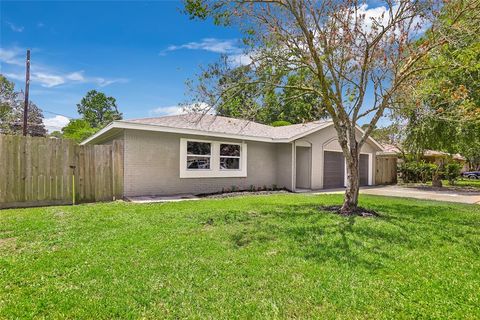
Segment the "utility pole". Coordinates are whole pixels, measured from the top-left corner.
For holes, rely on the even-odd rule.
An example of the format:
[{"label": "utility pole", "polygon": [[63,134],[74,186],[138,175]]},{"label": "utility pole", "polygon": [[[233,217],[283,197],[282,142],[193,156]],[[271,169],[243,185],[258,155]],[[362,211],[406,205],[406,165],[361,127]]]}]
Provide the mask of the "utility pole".
[{"label": "utility pole", "polygon": [[27,129],[28,123],[28,115],[29,97],[29,93],[30,73],[30,49],[27,49],[26,66],[26,74],[25,95],[24,104],[23,125],[23,136],[26,136],[28,131]]}]

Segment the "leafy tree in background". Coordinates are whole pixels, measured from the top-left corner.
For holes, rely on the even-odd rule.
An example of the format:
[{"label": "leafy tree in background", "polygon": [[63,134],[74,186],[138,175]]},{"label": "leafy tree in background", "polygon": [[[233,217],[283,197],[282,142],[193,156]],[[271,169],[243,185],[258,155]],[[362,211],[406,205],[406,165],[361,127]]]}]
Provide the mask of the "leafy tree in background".
[{"label": "leafy tree in background", "polygon": [[[6,134],[23,134],[23,123],[24,101],[19,99],[20,93],[14,91],[14,84],[1,74],[0,77],[0,132]],[[43,119],[44,117],[41,109],[36,104],[31,101],[29,101],[28,121],[27,134],[33,136],[46,136],[47,132],[43,123]]]},{"label": "leafy tree in background", "polygon": [[70,139],[75,141],[79,143],[80,142],[86,139],[95,133],[99,128],[92,128],[89,123],[89,122],[83,119],[74,119],[69,122],[62,130],[61,134],[63,138]]},{"label": "leafy tree in background", "polygon": [[48,135],[51,137],[60,139],[63,138],[63,135],[61,131],[56,130],[52,132]]},{"label": "leafy tree in background", "polygon": [[[284,76],[286,82],[284,88],[277,88],[271,85],[267,85],[263,83],[278,81],[279,74],[275,74],[268,68],[255,69],[252,65],[233,66],[228,57],[223,56],[220,61],[210,65],[198,75],[196,81],[187,82],[190,94],[195,101],[202,102],[215,107],[214,111],[217,115],[250,120],[269,125],[278,121],[286,121],[292,124],[308,122],[326,118],[327,114],[321,106],[322,102],[316,93],[300,91],[295,87],[313,75],[305,69],[301,69]],[[230,89],[224,91],[224,87]],[[204,112],[207,110],[199,110]]]},{"label": "leafy tree in background", "polygon": [[[36,104],[31,101],[29,101],[27,125],[27,134],[31,136],[44,137],[47,135],[47,131],[45,127],[43,122],[44,116],[42,111]],[[10,132],[8,133],[21,135],[23,132],[23,122],[24,102],[17,100],[13,108],[12,121],[10,125]]]},{"label": "leafy tree in background", "polygon": [[7,78],[0,74],[0,132],[4,133],[10,129],[10,124],[12,120],[12,109],[16,99],[17,94],[14,91],[14,83],[8,80]]},{"label": "leafy tree in background", "polygon": [[107,97],[104,93],[96,91],[97,90],[90,90],[77,106],[78,113],[83,116],[81,117],[89,124],[91,128],[101,128],[113,121],[122,119],[122,114],[118,111],[115,98],[111,97]]},{"label": "leafy tree in background", "polygon": [[[375,127],[372,131],[371,136],[377,141],[383,144],[388,144],[393,145],[401,149],[404,138],[405,139],[404,135],[403,126],[398,123],[394,122],[384,127]],[[365,124],[361,126],[363,130],[367,130],[368,124]]]},{"label": "leafy tree in background", "polygon": [[[400,121],[407,121],[405,147],[412,153],[422,154],[425,149],[439,150],[451,153],[459,153],[467,158],[472,168],[479,168],[480,162],[480,8],[477,4],[456,22],[456,28],[446,28],[456,16],[454,12],[448,11],[439,18],[444,31],[453,40],[438,47],[422,59],[421,63],[425,66],[425,70],[419,73],[401,88],[397,97],[397,102],[402,107],[395,111]],[[429,31],[424,38],[419,41],[420,46],[435,40],[436,35]]]}]

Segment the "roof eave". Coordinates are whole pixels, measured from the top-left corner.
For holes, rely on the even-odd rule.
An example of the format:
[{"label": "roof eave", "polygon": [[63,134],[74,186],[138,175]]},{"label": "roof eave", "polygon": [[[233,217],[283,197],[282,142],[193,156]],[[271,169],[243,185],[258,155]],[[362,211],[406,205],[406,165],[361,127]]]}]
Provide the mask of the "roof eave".
[{"label": "roof eave", "polygon": [[163,132],[194,135],[209,136],[221,138],[227,138],[240,140],[244,140],[266,142],[278,142],[276,143],[288,142],[287,139],[274,140],[274,138],[243,135],[239,134],[232,134],[219,132],[196,130],[197,129],[180,128],[156,125],[152,124],[137,123],[121,120],[123,121],[114,121],[98,132],[82,142],[81,145],[89,144],[97,139],[111,130],[116,128],[125,129],[141,130],[159,132]]}]

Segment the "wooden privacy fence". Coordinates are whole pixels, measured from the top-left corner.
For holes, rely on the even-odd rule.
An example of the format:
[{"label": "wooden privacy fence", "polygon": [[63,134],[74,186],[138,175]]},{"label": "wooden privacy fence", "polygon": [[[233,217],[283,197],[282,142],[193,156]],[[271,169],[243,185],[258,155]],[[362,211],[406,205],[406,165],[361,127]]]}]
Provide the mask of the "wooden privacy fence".
[{"label": "wooden privacy fence", "polygon": [[389,184],[393,184],[397,183],[397,156],[386,156],[376,155],[376,166],[375,183],[376,185]]},{"label": "wooden privacy fence", "polygon": [[114,141],[111,145],[93,145],[81,146],[70,140],[30,137],[0,135],[0,208],[68,204],[72,204],[74,193],[76,203],[114,200],[123,197],[123,141]]}]

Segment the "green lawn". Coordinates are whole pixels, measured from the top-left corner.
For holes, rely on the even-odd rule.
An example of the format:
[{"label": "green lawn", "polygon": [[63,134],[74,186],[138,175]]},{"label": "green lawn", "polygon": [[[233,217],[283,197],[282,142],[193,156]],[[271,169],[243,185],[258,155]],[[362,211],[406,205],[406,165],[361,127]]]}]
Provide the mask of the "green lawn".
[{"label": "green lawn", "polygon": [[[442,184],[444,189],[447,190],[460,191],[480,191],[480,179],[468,179],[463,178],[456,180],[454,185],[453,186],[449,184],[448,180],[442,180]],[[429,181],[425,183],[406,183],[401,184],[404,185],[408,187],[431,187],[433,182]]]},{"label": "green lawn", "polygon": [[459,186],[463,186],[476,188],[480,189],[480,179],[460,179],[455,182],[455,185]]},{"label": "green lawn", "polygon": [[362,206],[377,210],[382,216],[377,218],[344,217],[318,210],[320,205],[340,204],[341,195],[275,195],[162,204],[140,205],[116,203],[0,211],[0,318],[195,318],[199,319],[268,318],[374,319],[409,318],[480,318],[480,206],[367,196],[360,197]]}]

